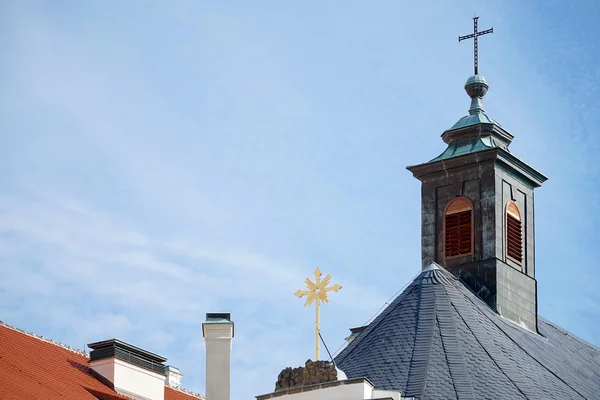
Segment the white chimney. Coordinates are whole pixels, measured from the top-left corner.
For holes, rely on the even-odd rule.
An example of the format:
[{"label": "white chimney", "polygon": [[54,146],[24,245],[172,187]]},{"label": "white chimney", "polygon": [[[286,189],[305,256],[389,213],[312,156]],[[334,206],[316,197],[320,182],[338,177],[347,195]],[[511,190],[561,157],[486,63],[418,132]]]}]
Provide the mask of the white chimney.
[{"label": "white chimney", "polygon": [[174,388],[179,388],[181,383],[181,378],[183,375],[178,368],[177,368],[173,366],[169,365],[165,367],[165,385]]},{"label": "white chimney", "polygon": [[99,375],[100,379],[110,386],[118,393],[137,400],[164,400],[165,372],[164,362],[168,359],[116,339],[112,339],[87,345],[92,349],[90,353],[90,366],[94,373]]},{"label": "white chimney", "polygon": [[229,313],[206,313],[206,320],[203,324],[203,335],[205,339],[206,351],[206,400],[230,400],[230,372],[231,344],[234,333],[234,323],[231,321]]}]

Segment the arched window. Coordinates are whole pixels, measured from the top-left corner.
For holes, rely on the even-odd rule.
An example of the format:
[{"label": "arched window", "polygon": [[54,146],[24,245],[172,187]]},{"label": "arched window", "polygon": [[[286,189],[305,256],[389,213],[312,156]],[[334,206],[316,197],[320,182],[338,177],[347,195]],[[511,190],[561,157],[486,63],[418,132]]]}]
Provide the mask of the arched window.
[{"label": "arched window", "polygon": [[444,234],[443,239],[444,257],[448,258],[472,254],[473,250],[473,207],[471,201],[465,197],[458,197],[450,202],[447,206],[444,216]]},{"label": "arched window", "polygon": [[507,256],[515,262],[521,263],[523,259],[522,228],[522,222],[521,215],[515,201],[509,201],[506,208],[506,246]]}]

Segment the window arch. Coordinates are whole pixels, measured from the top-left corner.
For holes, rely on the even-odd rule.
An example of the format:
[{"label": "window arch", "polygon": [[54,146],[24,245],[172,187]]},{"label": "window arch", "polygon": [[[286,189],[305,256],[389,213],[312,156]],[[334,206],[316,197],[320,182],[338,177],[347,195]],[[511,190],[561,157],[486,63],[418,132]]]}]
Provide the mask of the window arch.
[{"label": "window arch", "polygon": [[508,257],[512,260],[520,264],[523,260],[522,225],[522,220],[520,212],[517,205],[514,201],[508,201],[506,208],[506,252]]},{"label": "window arch", "polygon": [[443,230],[444,228],[443,240],[444,258],[449,258],[473,254],[473,206],[471,201],[465,197],[458,197],[450,202],[446,207],[444,215]]}]

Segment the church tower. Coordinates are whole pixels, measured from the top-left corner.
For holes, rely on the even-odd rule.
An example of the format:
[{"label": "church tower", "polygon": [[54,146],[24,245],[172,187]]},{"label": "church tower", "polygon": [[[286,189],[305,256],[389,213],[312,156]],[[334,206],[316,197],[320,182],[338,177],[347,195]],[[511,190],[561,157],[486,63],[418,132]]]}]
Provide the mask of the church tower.
[{"label": "church tower", "polygon": [[510,153],[509,148],[513,136],[485,114],[482,100],[489,87],[484,77],[477,74],[466,80],[465,89],[472,101],[468,114],[441,135],[448,147],[442,154],[426,163],[407,168],[422,182],[422,263],[423,269],[432,262],[440,264],[460,279],[502,316],[537,333],[537,284],[535,276],[534,189],[541,186],[546,177]]},{"label": "church tower", "polygon": [[[535,277],[534,216],[534,192],[547,178],[509,152],[513,136],[484,113],[483,100],[490,85],[477,71],[477,37],[493,30],[478,32],[476,15],[473,33],[458,39],[475,39],[475,70],[464,86],[471,100],[469,113],[441,135],[448,148],[429,162],[407,167],[422,184],[422,271],[366,325],[352,331],[346,347],[329,363],[325,362],[317,375],[304,371],[303,379],[292,378],[298,369],[286,368],[280,373],[273,393],[257,396],[257,400],[378,399],[386,398],[431,400],[444,399],[600,399],[600,348],[585,342],[537,314],[537,285]],[[335,381],[327,371],[335,370],[339,377]]]},{"label": "church tower", "polygon": [[513,136],[485,114],[482,101],[489,87],[485,78],[478,74],[478,37],[493,32],[493,28],[483,31],[477,31],[478,16],[474,16],[474,33],[459,37],[459,41],[474,38],[475,74],[466,81],[465,89],[472,101],[468,114],[441,135],[448,147],[442,154],[426,163],[407,168],[422,182],[422,265],[425,269],[432,261],[441,265],[460,279],[491,307],[504,317],[537,333],[537,284],[535,277],[534,189],[541,186],[546,177],[510,153],[509,148]]}]

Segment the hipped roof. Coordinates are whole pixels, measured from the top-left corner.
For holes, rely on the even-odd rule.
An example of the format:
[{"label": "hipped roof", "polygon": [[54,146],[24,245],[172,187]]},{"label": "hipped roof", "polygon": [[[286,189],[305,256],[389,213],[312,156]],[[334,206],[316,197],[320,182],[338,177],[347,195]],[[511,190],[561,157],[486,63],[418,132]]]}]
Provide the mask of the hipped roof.
[{"label": "hipped roof", "polygon": [[435,264],[425,270],[353,341],[335,358],[337,365],[349,378],[366,377],[379,389],[402,391],[402,396],[423,399],[600,399],[600,348],[586,342],[543,318],[538,318],[538,334],[517,326],[498,315],[451,274]]}]

